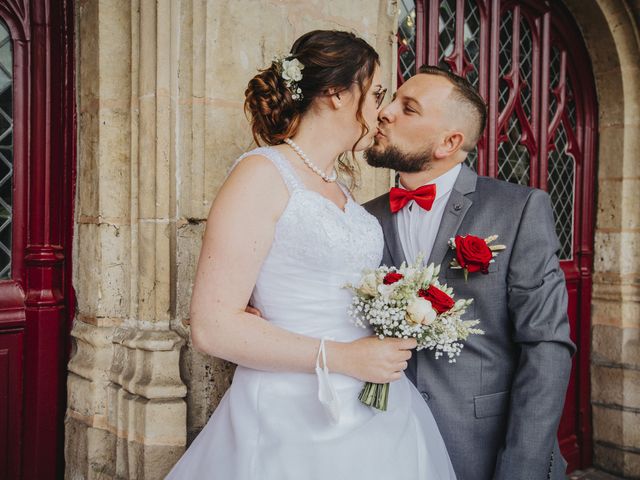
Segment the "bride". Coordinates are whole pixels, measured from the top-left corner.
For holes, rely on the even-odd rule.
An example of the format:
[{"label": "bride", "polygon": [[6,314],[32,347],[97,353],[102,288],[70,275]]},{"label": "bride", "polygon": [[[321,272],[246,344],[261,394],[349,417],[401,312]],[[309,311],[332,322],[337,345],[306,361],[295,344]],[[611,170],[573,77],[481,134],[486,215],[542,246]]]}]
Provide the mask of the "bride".
[{"label": "bride", "polygon": [[[211,207],[197,270],[191,307],[191,335],[195,349],[238,364],[232,384],[209,421],[167,478],[172,479],[276,480],[293,479],[452,479],[456,478],[438,428],[425,402],[403,373],[416,340],[380,339],[351,323],[347,312],[352,297],[343,285],[359,280],[363,268],[377,268],[383,255],[383,236],[379,223],[352,199],[348,188],[337,180],[337,172],[353,183],[356,173],[353,153],[369,147],[376,132],[377,115],[386,91],[381,85],[378,54],[368,43],[350,33],[337,31],[312,31],[298,38],[287,57],[274,60],[271,66],[259,72],[247,85],[245,105],[256,141],[270,146],[247,152],[237,161]],[[388,410],[382,413],[360,403],[358,395],[364,382],[391,383]],[[244,311],[248,301],[262,312],[264,319]]]}]

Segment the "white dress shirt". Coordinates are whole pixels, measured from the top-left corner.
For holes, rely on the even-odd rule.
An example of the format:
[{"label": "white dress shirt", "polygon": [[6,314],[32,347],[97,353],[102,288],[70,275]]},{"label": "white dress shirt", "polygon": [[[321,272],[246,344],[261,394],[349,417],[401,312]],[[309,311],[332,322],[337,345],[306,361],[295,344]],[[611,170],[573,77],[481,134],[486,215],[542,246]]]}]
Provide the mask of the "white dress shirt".
[{"label": "white dress shirt", "polygon": [[[428,184],[436,184],[436,196],[431,210],[427,211],[419,206],[412,200],[396,214],[397,229],[403,252],[408,263],[414,262],[419,252],[424,253],[424,264],[428,262],[440,225],[444,211],[454,185],[462,167],[460,163]],[[400,183],[400,188],[406,188]]]}]

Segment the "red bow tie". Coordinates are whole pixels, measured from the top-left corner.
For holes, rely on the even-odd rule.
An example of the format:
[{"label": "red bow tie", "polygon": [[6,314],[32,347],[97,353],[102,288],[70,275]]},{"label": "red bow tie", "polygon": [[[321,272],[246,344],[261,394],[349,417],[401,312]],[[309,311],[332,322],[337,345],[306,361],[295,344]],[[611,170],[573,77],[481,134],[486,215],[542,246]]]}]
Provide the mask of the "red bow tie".
[{"label": "red bow tie", "polygon": [[436,196],[436,184],[430,184],[419,187],[415,190],[410,191],[403,189],[394,187],[389,191],[390,208],[392,213],[395,213],[402,209],[406,204],[413,200],[421,207],[426,210],[430,211]]}]

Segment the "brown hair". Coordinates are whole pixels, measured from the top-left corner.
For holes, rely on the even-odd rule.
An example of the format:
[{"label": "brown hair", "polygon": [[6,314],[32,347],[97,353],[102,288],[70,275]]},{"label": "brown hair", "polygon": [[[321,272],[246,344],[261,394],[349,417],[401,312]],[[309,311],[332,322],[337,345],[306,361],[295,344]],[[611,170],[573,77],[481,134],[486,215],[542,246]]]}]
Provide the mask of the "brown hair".
[{"label": "brown hair", "polygon": [[302,116],[308,109],[316,97],[324,95],[331,89],[339,91],[350,89],[354,83],[358,85],[361,94],[356,117],[362,128],[360,137],[353,145],[351,159],[343,155],[338,159],[337,169],[349,177],[353,186],[356,181],[358,171],[354,153],[356,145],[370,131],[362,115],[362,107],[379,59],[377,52],[365,41],[352,33],[341,31],[316,30],[304,34],[295,41],[287,59],[296,59],[304,65],[303,78],[296,84],[302,91],[302,100],[293,100],[292,94],[280,74],[280,64],[274,61],[249,81],[245,94],[245,111],[249,114],[253,137],[257,144],[278,145],[285,139],[294,136],[298,129]]},{"label": "brown hair", "polygon": [[473,137],[467,140],[462,148],[469,153],[476,145],[484,130],[486,124],[487,110],[486,103],[478,92],[466,78],[457,75],[443,68],[428,65],[424,65],[419,68],[418,73],[436,75],[447,78],[453,85],[454,89],[452,93],[453,98],[462,104],[469,110],[470,115],[473,119],[476,127]]}]

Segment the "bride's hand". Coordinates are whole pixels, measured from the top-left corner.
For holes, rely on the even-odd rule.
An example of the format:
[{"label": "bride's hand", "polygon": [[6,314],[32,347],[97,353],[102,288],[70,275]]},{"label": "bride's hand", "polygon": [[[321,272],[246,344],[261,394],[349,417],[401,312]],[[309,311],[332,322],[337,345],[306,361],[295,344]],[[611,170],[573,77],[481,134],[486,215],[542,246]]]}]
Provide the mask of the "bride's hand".
[{"label": "bride's hand", "polygon": [[[399,379],[407,366],[407,362],[411,356],[411,350],[417,346],[416,339],[406,339],[386,338],[382,340],[375,336],[370,336],[348,343],[341,344],[338,348],[338,364],[335,369],[343,373],[367,382],[380,383],[388,383]],[[330,354],[327,363],[331,370]]]}]

